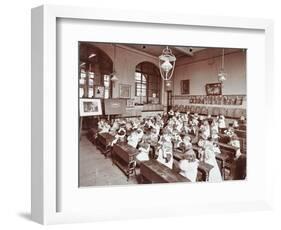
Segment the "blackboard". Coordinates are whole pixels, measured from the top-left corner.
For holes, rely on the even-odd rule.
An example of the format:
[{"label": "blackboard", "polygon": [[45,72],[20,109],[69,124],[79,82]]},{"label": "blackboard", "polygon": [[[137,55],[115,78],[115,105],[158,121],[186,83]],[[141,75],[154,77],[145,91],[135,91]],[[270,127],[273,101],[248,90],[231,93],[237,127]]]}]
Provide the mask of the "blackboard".
[{"label": "blackboard", "polygon": [[105,99],[104,102],[104,111],[105,115],[117,115],[126,113],[126,100],[124,99]]}]

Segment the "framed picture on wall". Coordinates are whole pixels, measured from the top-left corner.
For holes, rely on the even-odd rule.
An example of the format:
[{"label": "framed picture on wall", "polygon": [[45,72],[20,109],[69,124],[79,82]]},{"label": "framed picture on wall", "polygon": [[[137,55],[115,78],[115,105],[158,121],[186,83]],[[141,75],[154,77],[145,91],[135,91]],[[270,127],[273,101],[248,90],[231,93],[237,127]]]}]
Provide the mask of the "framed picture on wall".
[{"label": "framed picture on wall", "polygon": [[205,88],[206,90],[206,94],[209,95],[221,95],[222,93],[222,88],[221,83],[213,83],[209,84],[206,84]]},{"label": "framed picture on wall", "polygon": [[189,79],[187,80],[181,80],[181,94],[190,94],[190,80]]},{"label": "framed picture on wall", "polygon": [[135,103],[135,100],[133,99],[128,99],[127,102],[127,107],[131,108],[134,107]]},{"label": "framed picture on wall", "polygon": [[104,86],[94,86],[94,97],[97,98],[104,98],[104,88],[105,90]]},{"label": "framed picture on wall", "polygon": [[119,87],[119,97],[122,98],[130,98],[131,96],[131,85],[124,84],[120,84]]},{"label": "framed picture on wall", "polygon": [[80,99],[80,117],[91,116],[102,115],[101,99]]}]

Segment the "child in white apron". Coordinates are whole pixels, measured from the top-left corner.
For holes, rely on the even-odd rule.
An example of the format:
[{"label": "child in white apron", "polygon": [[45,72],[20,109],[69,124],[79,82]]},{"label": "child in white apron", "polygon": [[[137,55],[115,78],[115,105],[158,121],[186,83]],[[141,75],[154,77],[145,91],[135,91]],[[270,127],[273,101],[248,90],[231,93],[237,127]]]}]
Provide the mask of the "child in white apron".
[{"label": "child in white apron", "polygon": [[191,149],[185,152],[185,154],[184,159],[179,162],[180,174],[187,178],[192,182],[196,182],[197,175],[199,162],[196,158],[196,156],[193,150]]},{"label": "child in white apron", "polygon": [[222,177],[216,160],[216,155],[213,146],[212,142],[207,141],[205,144],[204,149],[204,161],[209,164],[213,166],[209,173],[209,182],[220,182],[222,181]]},{"label": "child in white apron", "polygon": [[157,161],[163,164],[171,169],[173,168],[173,158],[172,149],[172,145],[171,141],[168,140],[164,138],[162,138],[162,145],[160,145],[160,149],[158,151],[158,156]]},{"label": "child in white apron", "polygon": [[137,130],[133,130],[130,135],[129,135],[127,139],[128,143],[128,145],[132,146],[132,147],[136,148],[139,142],[139,136],[137,132]]},{"label": "child in white apron", "polygon": [[136,155],[137,160],[142,161],[148,161],[149,159],[149,155],[150,145],[147,143],[141,143],[138,149],[138,152],[139,150],[137,157]]}]

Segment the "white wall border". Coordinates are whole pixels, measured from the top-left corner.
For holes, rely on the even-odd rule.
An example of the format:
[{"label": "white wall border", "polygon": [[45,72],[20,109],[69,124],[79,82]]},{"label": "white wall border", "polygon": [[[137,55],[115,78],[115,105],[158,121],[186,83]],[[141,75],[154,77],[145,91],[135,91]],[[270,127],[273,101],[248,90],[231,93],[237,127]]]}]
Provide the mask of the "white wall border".
[{"label": "white wall border", "polygon": [[[256,19],[248,19],[225,17],[209,17],[181,15],[166,15],[154,13],[130,11],[118,11],[108,9],[105,15],[104,10],[88,8],[57,6],[49,6],[48,5],[32,9],[32,179],[31,183],[32,197],[32,219],[43,224],[100,220],[133,217],[137,218],[133,208],[129,214],[122,213],[109,217],[104,213],[93,213],[85,212],[80,215],[63,212],[56,212],[57,207],[57,198],[56,189],[58,185],[56,178],[56,152],[57,148],[56,137],[56,90],[56,22],[57,18],[88,19],[111,21],[136,22],[145,23],[179,25],[186,25],[212,27],[231,28],[257,29],[265,31],[266,41],[266,82],[265,89],[268,115],[274,110],[273,90],[274,85],[273,76],[273,24],[270,20]],[[214,212],[218,211],[223,208],[227,211],[256,210],[266,209],[272,207],[272,183],[270,155],[273,150],[270,144],[270,137],[267,135],[266,144],[268,150],[266,158],[267,162],[266,168],[267,180],[265,184],[268,192],[262,200],[253,203],[245,202],[231,204],[221,203],[210,204],[201,206],[199,204],[195,213]],[[180,215],[191,214],[191,210],[181,207],[176,206],[177,210],[174,215]],[[145,217],[148,215],[143,214],[138,217]],[[267,127],[269,134],[272,128]],[[155,214],[155,217],[161,215],[162,214]]]}]

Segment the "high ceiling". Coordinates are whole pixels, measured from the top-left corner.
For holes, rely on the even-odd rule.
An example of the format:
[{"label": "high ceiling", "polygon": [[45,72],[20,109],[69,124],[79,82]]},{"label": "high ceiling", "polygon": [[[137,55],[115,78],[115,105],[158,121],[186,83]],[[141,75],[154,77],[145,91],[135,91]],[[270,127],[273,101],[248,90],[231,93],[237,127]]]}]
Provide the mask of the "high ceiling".
[{"label": "high ceiling", "polygon": [[[130,44],[126,44],[126,46],[131,48],[137,50],[147,53],[156,57],[160,56],[161,55],[163,50],[165,47],[166,46],[156,45],[144,45]],[[172,51],[174,55],[178,58],[188,55],[191,56],[195,53],[201,50],[205,49],[206,48],[198,47],[179,47],[169,46],[169,47]]]},{"label": "high ceiling", "polygon": [[[180,46],[168,46],[172,51],[172,53],[176,56],[177,60],[176,64],[179,65],[184,63],[185,64],[206,60],[210,60],[221,56],[223,51],[225,55],[227,55],[236,52],[240,52],[246,49],[230,48],[220,48],[202,47]],[[163,50],[167,46],[159,45],[133,44],[126,44],[116,44],[117,47],[123,48],[127,49],[131,51],[149,55],[157,59],[161,55]],[[90,54],[95,53],[101,52],[102,55],[103,53],[101,50],[97,48],[95,42],[81,42],[87,47],[87,52],[83,52],[80,57],[80,61],[84,61],[85,62],[88,58]],[[97,61],[99,54],[97,57],[87,61],[89,62]],[[106,43],[102,46],[109,46],[113,47],[111,43]],[[110,65],[112,66],[112,61],[109,61]]]}]

